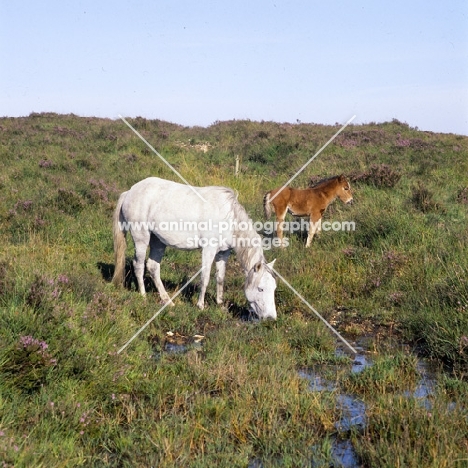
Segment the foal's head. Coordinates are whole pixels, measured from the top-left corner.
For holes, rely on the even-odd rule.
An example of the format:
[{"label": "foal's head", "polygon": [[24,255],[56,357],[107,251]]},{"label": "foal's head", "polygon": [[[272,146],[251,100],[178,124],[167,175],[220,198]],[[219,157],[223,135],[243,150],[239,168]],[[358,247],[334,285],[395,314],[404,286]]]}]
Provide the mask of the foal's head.
[{"label": "foal's head", "polygon": [[342,201],[347,204],[352,202],[353,201],[353,197],[351,191],[350,185],[346,178],[345,179],[344,175],[341,175],[337,177],[337,189],[336,194],[340,199]]}]

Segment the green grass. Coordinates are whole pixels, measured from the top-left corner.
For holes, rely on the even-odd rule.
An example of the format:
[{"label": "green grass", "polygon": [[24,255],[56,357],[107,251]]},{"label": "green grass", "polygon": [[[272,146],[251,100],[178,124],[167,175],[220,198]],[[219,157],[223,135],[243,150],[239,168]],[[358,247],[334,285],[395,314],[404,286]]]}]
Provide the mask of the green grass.
[{"label": "green grass", "polygon": [[[0,180],[2,244],[0,261],[0,458],[6,466],[245,466],[258,459],[268,466],[331,466],[331,447],[340,415],[336,403],[337,391],[313,393],[297,370],[318,365],[332,371],[345,360],[336,358],[334,337],[280,279],[276,295],[278,319],[275,324],[244,322],[235,313],[245,305],[242,274],[234,255],[228,263],[225,290],[226,310],[216,307],[214,279],[210,283],[205,311],[196,309],[196,286],[176,299],[176,308],[164,311],[122,354],[115,353],[161,307],[153,287],[145,300],[132,288],[115,289],[110,283],[113,269],[111,218],[118,194],[148,175],[178,179],[121,121],[51,114],[34,114],[25,118],[0,118],[2,174]],[[468,440],[466,394],[468,356],[467,205],[460,193],[468,186],[468,137],[421,132],[395,120],[391,122],[348,127],[292,184],[303,188],[313,179],[344,173],[352,182],[355,205],[345,206],[336,200],[323,218],[332,221],[356,221],[355,232],[322,232],[306,251],[304,236],[293,234],[288,248],[265,251],[268,260],[277,259],[275,268],[326,318],[350,338],[371,335],[378,354],[373,366],[354,376],[343,367],[335,376],[338,389],[360,396],[367,404],[366,427],[349,435],[364,466],[465,466]],[[238,190],[240,200],[254,220],[263,220],[263,193],[284,183],[336,132],[337,126],[241,121],[218,122],[205,129],[137,118],[129,122],[194,185],[226,185]],[[400,351],[402,343],[442,366],[431,410],[401,392],[413,388],[418,379],[414,354]],[[162,264],[162,277],[172,294],[199,269],[200,253],[168,250]],[[184,336],[204,335],[203,345],[175,355],[162,351],[168,330]],[[241,158],[240,175],[235,177],[236,154]]]}]

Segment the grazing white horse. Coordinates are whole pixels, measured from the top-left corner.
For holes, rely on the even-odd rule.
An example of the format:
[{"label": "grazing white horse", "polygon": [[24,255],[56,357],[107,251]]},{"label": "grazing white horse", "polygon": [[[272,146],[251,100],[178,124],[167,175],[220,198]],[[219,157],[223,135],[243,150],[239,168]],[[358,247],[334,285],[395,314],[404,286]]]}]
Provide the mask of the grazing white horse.
[{"label": "grazing white horse", "polygon": [[216,264],[217,296],[217,304],[223,304],[223,286],[227,261],[231,249],[234,250],[246,276],[244,291],[251,308],[261,319],[267,318],[276,319],[277,314],[274,297],[276,282],[272,270],[274,261],[267,265],[263,254],[262,239],[252,226],[251,220],[231,188],[213,186],[197,188],[154,177],[150,177],[137,183],[128,191],[121,194],[114,213],[113,222],[115,265],[113,283],[119,285],[123,284],[125,267],[126,233],[130,230],[135,246],[134,269],[140,293],[146,295],[143,279],[145,258],[148,245],[150,250],[146,266],[162,299],[166,303],[173,304],[162,283],[160,276],[160,265],[166,246],[189,250],[202,248],[201,292],[197,303],[199,308],[204,309],[204,299],[210,275],[211,266],[214,260]]}]

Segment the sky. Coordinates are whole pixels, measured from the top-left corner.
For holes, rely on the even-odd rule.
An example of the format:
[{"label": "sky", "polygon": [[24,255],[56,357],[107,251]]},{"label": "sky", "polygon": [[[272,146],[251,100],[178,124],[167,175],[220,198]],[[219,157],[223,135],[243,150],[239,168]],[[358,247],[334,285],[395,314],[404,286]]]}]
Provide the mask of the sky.
[{"label": "sky", "polygon": [[145,0],[139,1],[109,0],[36,0],[14,1],[0,0],[0,116],[26,116],[33,112],[51,112],[112,118],[141,116],[191,126],[208,126],[217,121],[243,119],[297,123],[343,124],[355,115],[354,123],[382,122],[397,119],[421,130],[468,135],[468,2],[464,0],[404,0],[382,1],[374,0],[332,1],[235,0],[229,1]]}]

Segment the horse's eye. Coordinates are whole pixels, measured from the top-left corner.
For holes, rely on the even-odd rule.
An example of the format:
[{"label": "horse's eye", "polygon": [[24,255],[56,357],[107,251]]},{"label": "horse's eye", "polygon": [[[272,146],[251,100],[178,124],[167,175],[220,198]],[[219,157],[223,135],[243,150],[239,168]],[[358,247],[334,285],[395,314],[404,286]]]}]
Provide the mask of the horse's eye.
[{"label": "horse's eye", "polygon": [[344,187],[344,190],[349,190],[349,187]]},{"label": "horse's eye", "polygon": [[258,287],[258,292],[263,292],[263,288]]}]

